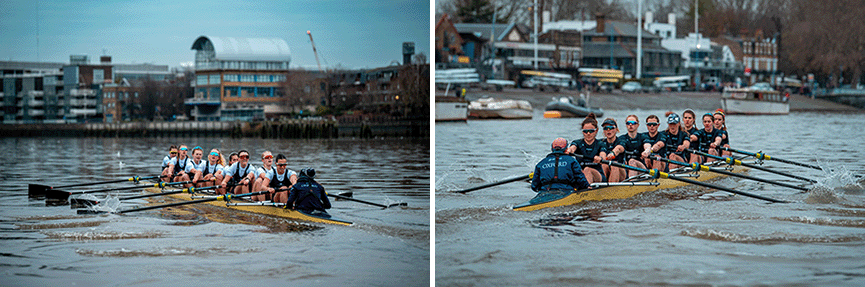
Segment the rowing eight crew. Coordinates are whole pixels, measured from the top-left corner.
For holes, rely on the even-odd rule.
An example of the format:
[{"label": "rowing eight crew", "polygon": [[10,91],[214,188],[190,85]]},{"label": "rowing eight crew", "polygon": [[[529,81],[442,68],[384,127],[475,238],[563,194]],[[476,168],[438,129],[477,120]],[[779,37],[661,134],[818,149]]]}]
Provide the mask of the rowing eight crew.
[{"label": "rowing eight crew", "polygon": [[[271,201],[275,203],[285,203],[287,208],[298,209],[306,212],[323,211],[331,207],[323,187],[314,180],[315,172],[312,168],[303,169],[300,174],[287,168],[287,159],[282,153],[276,156],[274,166],[274,157],[270,151],[263,152],[261,156],[262,166],[256,168],[249,163],[249,151],[241,150],[236,153],[231,153],[227,164],[219,149],[212,149],[206,161],[202,161],[203,149],[198,146],[192,149],[192,159],[187,156],[188,148],[185,144],[178,147],[172,145],[169,149],[169,155],[163,159],[163,175],[171,177],[170,182],[187,181],[192,180],[196,186],[211,186],[217,184],[223,187],[216,189],[217,194],[222,195],[227,193],[240,194],[256,191],[268,191],[268,193],[251,197],[255,201]],[[186,183],[186,188],[193,185]]]},{"label": "rowing eight crew", "polygon": [[606,118],[601,125],[604,135],[603,139],[596,139],[599,126],[594,113],[589,114],[582,123],[583,138],[572,142],[564,153],[583,155],[586,159],[578,159],[584,176],[589,184],[596,182],[620,182],[639,173],[603,164],[599,161],[605,159],[644,169],[648,168],[668,171],[679,166],[651,159],[652,155],[677,161],[695,163],[705,163],[713,160],[694,154],[687,153],[687,149],[692,148],[714,155],[731,156],[728,151],[721,152],[718,147],[730,147],[723,110],[719,109],[713,113],[705,113],[702,118],[704,129],[697,129],[694,124],[695,116],[694,111],[686,110],[683,114],[683,119],[673,112],[666,112],[667,130],[659,131],[660,119],[655,115],[649,115],[646,119],[647,132],[638,133],[639,119],[636,115],[626,116],[627,133],[617,136],[618,130],[617,122],[612,118]]}]

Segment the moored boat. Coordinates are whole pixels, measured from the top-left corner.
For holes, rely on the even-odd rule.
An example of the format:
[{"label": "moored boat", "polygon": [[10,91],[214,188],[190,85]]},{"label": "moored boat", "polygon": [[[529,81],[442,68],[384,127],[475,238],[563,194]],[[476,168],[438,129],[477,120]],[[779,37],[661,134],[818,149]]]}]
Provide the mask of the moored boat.
[{"label": "moored boat", "polygon": [[468,103],[464,98],[451,96],[435,96],[435,121],[466,121],[468,114]]},{"label": "moored boat", "polygon": [[546,118],[562,118],[581,117],[585,117],[590,113],[594,113],[597,118],[603,117],[603,110],[599,108],[589,108],[587,101],[582,98],[576,101],[571,97],[552,98],[554,99],[546,105],[544,116]]},{"label": "moored boat", "polygon": [[[252,202],[245,199],[233,199],[233,203],[240,203],[237,205],[229,205],[225,202],[221,201],[211,201],[203,203],[228,209],[277,217],[304,221],[340,225],[351,225],[352,222],[335,218],[325,213],[319,214],[308,214],[297,210],[287,209],[268,203],[267,204]],[[189,194],[178,193],[180,194],[171,194],[165,196],[183,200],[190,200],[191,198]],[[159,193],[164,192],[160,189],[153,187],[144,189],[148,192],[155,193]]]},{"label": "moored boat", "polygon": [[[645,192],[673,188],[688,185],[688,183],[671,179],[662,178],[655,180],[660,184],[653,186],[613,186],[596,188],[574,193],[560,193],[556,192],[544,193],[540,193],[529,201],[521,204],[515,205],[512,209],[522,211],[531,211],[545,208],[572,205],[587,201],[597,201],[629,198]],[[701,172],[697,178],[689,178],[698,181],[706,181],[727,176],[716,173],[708,172]],[[732,172],[739,173],[747,169],[740,166],[733,166]],[[645,181],[649,180],[647,177],[639,181]]]},{"label": "moored boat", "polygon": [[776,91],[756,89],[748,89],[750,88],[740,89],[728,88],[722,93],[721,102],[721,108],[728,114],[751,114],[778,115],[789,114],[789,95],[783,95]]},{"label": "moored boat", "polygon": [[514,100],[506,99],[502,100],[493,98],[482,98],[475,101],[471,101],[468,107],[468,117],[476,119],[531,119],[533,111],[531,104],[527,101],[523,100]]}]

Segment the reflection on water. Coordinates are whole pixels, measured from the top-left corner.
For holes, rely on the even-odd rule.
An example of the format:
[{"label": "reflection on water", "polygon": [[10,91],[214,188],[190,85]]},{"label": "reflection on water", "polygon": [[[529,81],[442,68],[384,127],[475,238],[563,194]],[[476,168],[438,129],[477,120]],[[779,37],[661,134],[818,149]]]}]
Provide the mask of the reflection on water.
[{"label": "reflection on water", "polygon": [[[761,151],[773,157],[821,165],[827,172],[766,160],[764,167],[817,180],[815,185],[758,170],[748,171],[748,175],[810,188],[807,192],[736,178],[721,178],[712,183],[737,190],[790,201],[786,204],[767,204],[761,201],[706,188],[690,186],[645,193],[627,199],[584,203],[529,212],[512,211],[514,205],[528,201],[535,195],[526,182],[514,182],[459,195],[454,191],[526,174],[549,150],[550,143],[555,137],[580,138],[580,119],[536,119],[528,121],[476,121],[436,124],[436,283],[442,285],[536,285],[691,285],[700,284],[725,285],[792,284],[839,285],[864,283],[859,258],[865,257],[865,196],[861,175],[865,175],[865,151],[848,141],[831,139],[841,135],[849,139],[865,138],[865,116],[838,114],[794,113],[786,116],[726,116],[732,147],[750,151]],[[639,111],[608,111],[607,116],[617,119],[624,133],[623,118],[635,113],[641,120],[651,114],[663,115],[664,111]]]},{"label": "reflection on water", "polygon": [[[5,273],[4,284],[24,286],[53,285],[135,285],[199,284],[204,280],[229,284],[256,282],[267,285],[285,284],[285,279],[303,285],[392,285],[425,286],[429,283],[429,237],[430,177],[428,140],[390,139],[278,140],[200,138],[0,138],[0,153],[4,154],[6,168],[0,170],[0,263]],[[162,159],[171,144],[217,148],[225,154],[242,149],[250,150],[252,164],[261,166],[260,153],[266,150],[287,156],[290,169],[316,168],[318,180],[329,193],[353,192],[353,198],[381,204],[405,203],[409,206],[384,209],[351,201],[332,201],[331,215],[356,223],[348,227],[309,223],[231,211],[212,206],[193,205],[118,215],[79,215],[68,206],[48,207],[43,200],[29,200],[26,195],[28,183],[55,185],[95,182],[135,176],[158,175]],[[146,200],[139,199],[118,203],[117,208],[126,209],[145,204]],[[75,187],[72,191],[126,186],[130,183]],[[110,198],[142,194],[139,189],[112,194]],[[93,199],[106,199],[106,194],[95,194]],[[125,276],[95,276],[91,274],[121,274]]]}]

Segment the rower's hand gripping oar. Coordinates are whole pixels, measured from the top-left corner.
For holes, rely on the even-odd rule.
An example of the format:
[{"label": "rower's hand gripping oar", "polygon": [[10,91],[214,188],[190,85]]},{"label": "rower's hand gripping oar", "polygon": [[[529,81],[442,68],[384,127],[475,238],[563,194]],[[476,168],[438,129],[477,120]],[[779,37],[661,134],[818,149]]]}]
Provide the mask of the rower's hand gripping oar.
[{"label": "rower's hand gripping oar", "polygon": [[[56,189],[46,190],[46,203],[50,203],[52,205],[65,205],[70,195],[77,194],[83,194],[124,190],[138,189],[142,188],[153,187],[162,188],[170,186],[194,183],[191,181],[183,181],[181,182],[173,182],[171,183],[161,182],[154,184],[139,185],[127,187],[94,190],[82,191],[65,191]],[[204,182],[203,180],[198,182]]]},{"label": "rower's hand gripping oar", "polygon": [[[121,201],[126,200],[143,198],[152,197],[175,194],[184,193],[194,194],[195,193],[201,191],[216,189],[220,188],[222,186],[216,185],[217,186],[203,187],[199,188],[193,187],[177,190],[167,191],[159,193],[152,193],[148,194],[125,197],[117,198]],[[84,208],[95,205],[99,204],[101,202],[98,200],[93,200],[78,198],[73,198],[69,200],[71,208],[75,209],[78,208]]]},{"label": "rower's hand gripping oar", "polygon": [[106,181],[89,183],[73,184],[69,185],[55,186],[50,186],[35,184],[28,184],[28,197],[33,198],[40,199],[46,196],[46,191],[51,190],[57,188],[62,188],[75,187],[96,185],[103,184],[117,183],[130,181],[134,183],[138,183],[142,180],[147,180],[161,178],[166,176],[162,175],[160,176],[156,176],[144,177],[134,176],[130,178],[126,179]]},{"label": "rower's hand gripping oar", "polygon": [[[265,194],[268,192],[266,191],[258,191],[260,192],[255,192],[235,195],[231,194],[227,194],[218,196],[211,198],[207,198],[203,199],[180,202],[173,203],[161,205],[149,206],[138,208],[125,210],[121,210],[113,213],[120,214],[124,213],[148,210],[155,209],[199,203],[213,201],[224,201],[229,202],[233,198],[238,198],[251,196]],[[78,210],[78,214],[82,214],[105,213],[105,212],[86,210]]]},{"label": "rower's hand gripping oar", "polygon": [[807,178],[794,175],[782,172],[773,170],[763,167],[745,163],[743,163],[739,160],[733,159],[728,157],[724,157],[712,155],[698,150],[691,149],[687,149],[689,152],[703,156],[711,158],[725,162],[730,165],[739,165],[776,174],[780,175],[805,181],[812,183],[817,183],[817,181],[812,179]]},{"label": "rower's hand gripping oar", "polygon": [[[788,203],[785,201],[779,200],[758,195],[735,190],[725,187],[684,178],[679,177],[654,169],[649,170],[606,160],[601,160],[601,163],[632,170],[645,173],[656,179],[659,178],[666,178],[701,186],[715,189],[763,200],[775,203]],[[581,158],[586,158],[582,155],[572,154],[573,156]]]},{"label": "rower's hand gripping oar", "polygon": [[384,205],[367,201],[352,198],[336,194],[333,194],[327,193],[327,195],[336,198],[341,199],[358,202],[375,206],[382,207],[382,209],[384,209],[395,206],[407,206],[408,204],[404,202],[389,204],[391,205]]},{"label": "rower's hand gripping oar", "polygon": [[821,167],[803,163],[770,156],[760,152],[756,153],[741,150],[725,147],[720,147],[720,149],[727,151],[733,152],[750,156],[757,158],[759,160],[772,160],[799,166],[806,167],[819,170],[823,170]]},{"label": "rower's hand gripping oar", "polygon": [[808,191],[810,189],[802,187],[779,182],[735,173],[722,169],[714,168],[697,163],[687,163],[668,159],[660,157],[656,155],[649,158],[656,160],[678,165],[687,166],[696,171],[704,171],[713,172],[729,176],[738,177],[751,180],[772,184],[804,191]]},{"label": "rower's hand gripping oar", "polygon": [[532,174],[527,174],[529,175],[520,176],[508,179],[479,186],[466,189],[457,191],[454,192],[458,193],[462,193],[464,194],[473,191],[481,189],[495,186],[503,184],[517,181],[530,179],[532,178]]}]

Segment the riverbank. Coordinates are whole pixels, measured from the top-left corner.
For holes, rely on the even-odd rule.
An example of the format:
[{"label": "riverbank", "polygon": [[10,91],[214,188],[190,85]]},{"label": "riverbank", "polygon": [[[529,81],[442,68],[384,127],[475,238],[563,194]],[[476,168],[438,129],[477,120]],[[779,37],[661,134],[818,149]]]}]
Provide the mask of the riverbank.
[{"label": "riverbank", "polygon": [[[611,93],[589,93],[589,105],[593,107],[599,107],[605,110],[665,109],[676,110],[692,109],[696,111],[711,111],[720,108],[720,100],[721,94],[717,92],[672,92],[631,94],[615,91]],[[580,93],[576,91],[564,90],[558,93],[546,92],[535,92],[529,89],[505,89],[501,91],[468,90],[466,97],[470,101],[489,96],[506,99],[525,100],[530,102],[535,110],[543,110],[552,97],[571,96],[578,100]],[[800,95],[791,95],[790,110],[797,112],[826,112],[849,113],[863,113],[865,110],[851,106],[817,98],[813,99]]]}]

